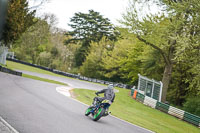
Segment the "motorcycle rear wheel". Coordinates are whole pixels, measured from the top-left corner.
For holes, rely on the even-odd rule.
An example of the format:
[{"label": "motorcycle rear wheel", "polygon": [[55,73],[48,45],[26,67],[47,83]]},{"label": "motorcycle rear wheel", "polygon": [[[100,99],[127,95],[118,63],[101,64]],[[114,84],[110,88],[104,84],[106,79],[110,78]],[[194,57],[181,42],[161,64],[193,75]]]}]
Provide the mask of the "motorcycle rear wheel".
[{"label": "motorcycle rear wheel", "polygon": [[93,120],[95,121],[97,121],[104,115],[105,111],[105,110],[102,106],[101,109],[100,107],[94,115],[93,116]]}]

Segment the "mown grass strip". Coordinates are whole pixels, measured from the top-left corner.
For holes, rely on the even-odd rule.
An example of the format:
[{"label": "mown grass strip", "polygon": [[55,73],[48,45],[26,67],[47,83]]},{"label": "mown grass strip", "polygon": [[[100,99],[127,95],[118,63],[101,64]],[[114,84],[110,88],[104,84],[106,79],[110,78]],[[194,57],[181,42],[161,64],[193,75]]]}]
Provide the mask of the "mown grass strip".
[{"label": "mown grass strip", "polygon": [[[130,90],[123,89],[119,88],[116,89],[119,89],[119,93],[116,93],[116,95],[115,102],[111,105],[110,110],[114,116],[115,116],[122,119],[134,124],[148,129],[153,131],[157,133],[199,133],[200,131],[197,127],[186,122],[178,119],[174,117],[155,109],[153,109],[142,104],[134,100],[129,96]],[[74,89],[73,91],[76,98],[76,99],[89,105],[91,104],[94,97],[96,96],[92,90],[78,89]],[[83,112],[85,111],[84,109]]]},{"label": "mown grass strip", "polygon": [[28,78],[41,81],[52,83],[62,85],[67,86],[69,85],[58,81],[46,79],[45,78],[41,78],[39,77],[26,74],[22,74],[22,76]]},{"label": "mown grass strip", "polygon": [[70,78],[70,77],[63,76],[58,74],[56,74],[52,72],[41,69],[34,67],[26,65],[23,64],[10,61],[7,61],[7,67],[14,70],[23,70],[33,72],[44,74],[55,76],[59,77]]}]

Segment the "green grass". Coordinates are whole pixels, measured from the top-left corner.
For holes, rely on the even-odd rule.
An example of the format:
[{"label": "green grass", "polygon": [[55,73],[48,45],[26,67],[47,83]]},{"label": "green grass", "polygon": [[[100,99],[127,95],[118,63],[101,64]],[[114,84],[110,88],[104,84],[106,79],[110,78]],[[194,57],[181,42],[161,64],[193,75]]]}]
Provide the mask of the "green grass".
[{"label": "green grass", "polygon": [[68,86],[67,84],[57,81],[47,79],[38,77],[36,76],[34,76],[26,74],[22,74],[22,76],[28,78],[41,81],[52,83],[57,84]]},{"label": "green grass", "polygon": [[[142,104],[134,100],[129,96],[130,90],[122,89],[118,88],[120,93],[116,93],[116,95],[115,102],[111,105],[110,110],[112,113],[112,115],[116,116],[129,122],[135,124],[153,131],[159,133],[199,133],[200,129],[188,123],[178,119],[174,117],[155,109],[153,109]],[[95,96],[94,91],[90,90],[80,89],[73,89],[74,92],[77,100],[81,101],[89,105],[91,104],[93,99]]]},{"label": "green grass", "polygon": [[16,70],[23,70],[33,72],[39,73],[46,74],[54,76],[61,77],[70,78],[65,76],[64,76],[57,74],[56,74],[52,72],[41,69],[34,67],[26,65],[23,64],[10,61],[6,61],[8,69],[9,68],[14,70],[18,69]]},{"label": "green grass", "polygon": [[[25,65],[18,63],[10,61],[7,61],[7,65],[4,65],[0,64],[3,66],[13,70],[17,69],[20,70],[24,70],[34,72],[45,74],[56,76],[65,77],[45,70],[40,69],[26,65]],[[26,74],[22,74],[22,76],[28,78],[36,80],[38,80],[51,83],[62,85],[69,86],[66,84],[58,81],[46,79],[45,78],[41,78],[39,77]]]},{"label": "green grass", "polygon": [[[44,74],[46,74],[59,77],[68,78],[74,79],[75,78],[68,77],[53,73],[54,72],[51,72],[37,68],[30,66],[19,63],[18,63],[11,61],[6,61],[7,65],[6,67],[11,69],[14,70],[23,70],[33,72]],[[100,83],[93,83],[95,84],[99,84]],[[91,83],[92,82],[86,81],[87,82]],[[102,85],[103,85],[105,84],[100,84]],[[106,84],[105,86],[107,86]]]}]

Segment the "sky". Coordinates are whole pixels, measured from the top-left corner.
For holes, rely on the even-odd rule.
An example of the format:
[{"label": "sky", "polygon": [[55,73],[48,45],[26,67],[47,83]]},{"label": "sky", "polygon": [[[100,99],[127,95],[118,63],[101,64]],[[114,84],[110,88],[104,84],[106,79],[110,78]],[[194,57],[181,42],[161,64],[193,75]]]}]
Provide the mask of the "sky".
[{"label": "sky", "polygon": [[93,9],[93,10],[98,12],[106,18],[109,18],[113,24],[118,25],[117,19],[121,19],[122,17],[122,13],[124,13],[128,5],[128,1],[130,0],[50,0],[50,1],[46,3],[39,8],[38,15],[40,15],[44,13],[51,13],[57,16],[58,22],[57,27],[67,30],[70,30],[70,26],[69,28],[68,23],[70,23],[70,18],[72,18],[73,17],[75,13],[80,12],[84,13],[88,13],[88,10]]}]

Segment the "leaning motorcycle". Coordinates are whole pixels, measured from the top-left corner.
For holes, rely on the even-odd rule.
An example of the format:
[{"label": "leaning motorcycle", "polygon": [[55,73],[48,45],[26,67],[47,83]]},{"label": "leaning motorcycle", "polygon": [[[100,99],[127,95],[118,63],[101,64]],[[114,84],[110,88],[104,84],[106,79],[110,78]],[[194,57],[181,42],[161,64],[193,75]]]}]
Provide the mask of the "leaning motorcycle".
[{"label": "leaning motorcycle", "polygon": [[106,100],[104,100],[101,102],[97,100],[95,101],[94,99],[94,105],[87,108],[87,110],[85,112],[85,116],[87,116],[91,114],[92,115],[92,119],[95,121],[97,121],[102,117],[104,117],[108,115],[108,110],[109,106],[113,103],[111,101],[104,99]]}]

